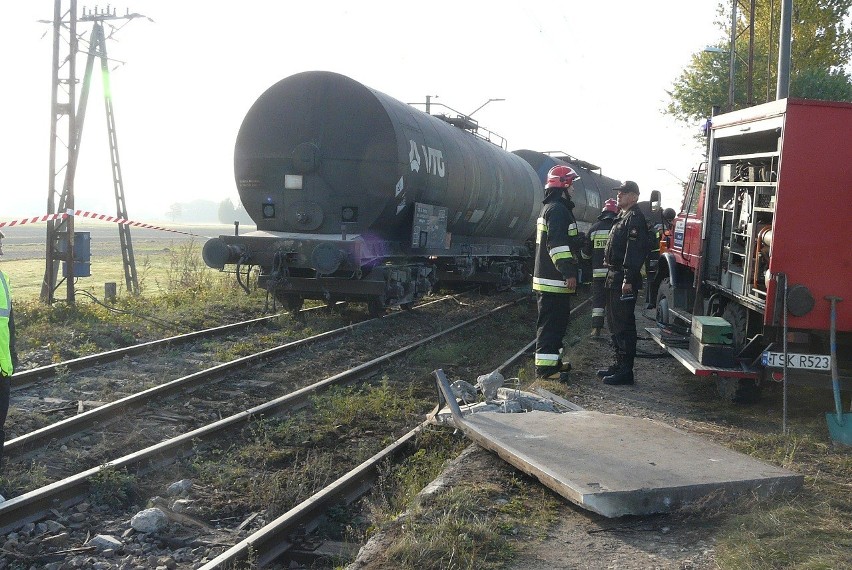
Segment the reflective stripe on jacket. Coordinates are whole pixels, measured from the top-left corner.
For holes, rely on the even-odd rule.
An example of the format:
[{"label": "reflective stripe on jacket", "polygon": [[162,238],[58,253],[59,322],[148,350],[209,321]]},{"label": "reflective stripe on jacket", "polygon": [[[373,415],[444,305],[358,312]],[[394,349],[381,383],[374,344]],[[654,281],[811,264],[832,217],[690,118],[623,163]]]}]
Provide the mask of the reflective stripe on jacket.
[{"label": "reflective stripe on jacket", "polygon": [[560,365],[560,354],[547,354],[535,353],[534,365],[538,367],[552,367]]},{"label": "reflective stripe on jacket", "polygon": [[592,273],[594,279],[605,279],[607,274],[607,268],[605,262],[605,251],[615,216],[611,214],[608,216],[600,219],[593,224],[589,230],[589,235],[583,250],[583,258],[592,260]]},{"label": "reflective stripe on jacket", "polygon": [[575,253],[579,254],[579,235],[576,221],[571,211],[573,203],[549,194],[546,198],[537,224],[535,265],[533,279],[533,290],[551,293],[574,293],[576,289],[565,286],[565,279],[577,278],[578,273]]},{"label": "reflective stripe on jacket", "polygon": [[13,372],[13,367],[11,343],[11,336],[9,324],[9,319],[11,312],[11,297],[8,279],[4,273],[0,270],[0,372],[4,376],[11,376]]}]

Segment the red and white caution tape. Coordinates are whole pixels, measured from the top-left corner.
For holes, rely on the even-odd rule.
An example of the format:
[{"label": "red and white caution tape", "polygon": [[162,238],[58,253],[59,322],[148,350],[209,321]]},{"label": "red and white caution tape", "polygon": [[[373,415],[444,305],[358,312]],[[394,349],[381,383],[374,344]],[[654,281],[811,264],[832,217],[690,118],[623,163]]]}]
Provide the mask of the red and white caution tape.
[{"label": "red and white caution tape", "polygon": [[72,211],[70,210],[64,213],[51,214],[8,221],[0,221],[0,228],[6,227],[10,227],[67,218],[70,215],[102,221],[115,223],[129,226],[175,233],[197,237],[207,237],[188,232],[181,231],[163,227],[141,222],[133,221],[114,216],[110,216],[93,212],[80,210]]},{"label": "red and white caution tape", "polygon": [[3,222],[0,222],[0,228],[5,227],[9,227],[34,223],[44,222],[57,219],[63,219],[67,217],[68,213],[63,213],[59,214],[50,214],[28,218]]}]

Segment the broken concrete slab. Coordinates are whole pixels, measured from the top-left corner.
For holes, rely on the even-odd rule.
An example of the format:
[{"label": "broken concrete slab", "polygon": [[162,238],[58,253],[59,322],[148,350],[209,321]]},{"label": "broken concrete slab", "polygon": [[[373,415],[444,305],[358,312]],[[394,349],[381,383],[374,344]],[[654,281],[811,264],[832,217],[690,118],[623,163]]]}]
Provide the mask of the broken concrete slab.
[{"label": "broken concrete slab", "polygon": [[[672,511],[687,503],[709,500],[728,501],[739,495],[752,493],[762,496],[800,489],[803,476],[758,460],[653,420],[581,410],[562,414],[536,411],[518,414],[483,413],[464,415],[451,396],[446,400],[452,411],[453,423],[471,439],[519,469],[537,478],[545,485],[579,506],[608,517],[649,514]],[[438,369],[435,373],[443,395],[451,394],[444,373]]]}]

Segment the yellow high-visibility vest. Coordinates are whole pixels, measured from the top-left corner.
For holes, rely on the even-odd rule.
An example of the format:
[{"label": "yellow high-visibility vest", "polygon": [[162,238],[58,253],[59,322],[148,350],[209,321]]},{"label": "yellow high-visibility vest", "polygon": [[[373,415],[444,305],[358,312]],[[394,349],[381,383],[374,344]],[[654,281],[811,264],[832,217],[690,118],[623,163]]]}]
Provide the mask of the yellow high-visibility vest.
[{"label": "yellow high-visibility vest", "polygon": [[4,376],[11,376],[13,372],[13,367],[11,353],[10,340],[9,319],[11,311],[11,297],[9,284],[6,275],[0,270],[0,372]]}]

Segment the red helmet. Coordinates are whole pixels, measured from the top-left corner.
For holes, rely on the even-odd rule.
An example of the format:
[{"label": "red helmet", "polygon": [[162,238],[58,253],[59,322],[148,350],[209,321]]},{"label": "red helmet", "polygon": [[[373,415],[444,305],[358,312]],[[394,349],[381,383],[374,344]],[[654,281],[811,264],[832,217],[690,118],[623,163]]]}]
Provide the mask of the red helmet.
[{"label": "red helmet", "polygon": [[617,214],[619,209],[617,204],[617,200],[613,199],[607,199],[604,203],[601,213],[605,213],[609,212]]},{"label": "red helmet", "polygon": [[580,177],[571,167],[564,165],[557,165],[550,169],[545,187],[545,189],[556,188],[569,188],[575,181],[580,179]]}]

